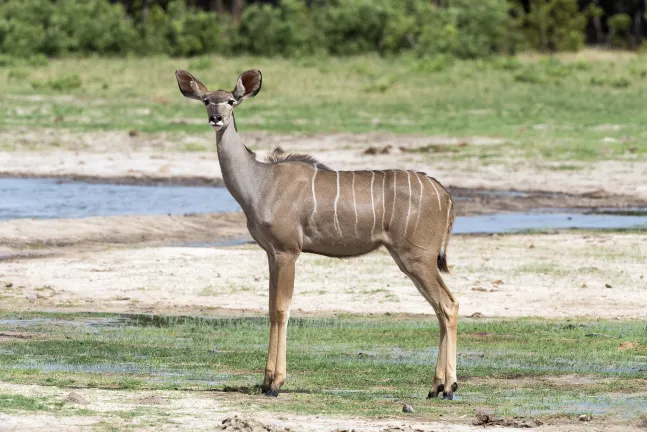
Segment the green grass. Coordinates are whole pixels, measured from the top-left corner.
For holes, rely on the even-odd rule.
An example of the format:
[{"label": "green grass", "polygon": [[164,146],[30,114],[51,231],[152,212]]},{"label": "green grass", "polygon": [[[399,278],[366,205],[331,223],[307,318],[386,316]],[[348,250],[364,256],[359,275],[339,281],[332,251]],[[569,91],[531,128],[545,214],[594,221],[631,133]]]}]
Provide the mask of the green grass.
[{"label": "green grass", "polygon": [[[237,123],[243,131],[260,130],[287,132],[367,132],[380,131],[458,136],[484,135],[502,137],[507,143],[493,146],[466,146],[443,155],[449,158],[479,158],[485,163],[509,155],[533,159],[586,161],[643,157],[647,150],[647,109],[647,56],[610,56],[600,59],[593,56],[587,60],[544,58],[461,61],[421,60],[404,57],[380,59],[376,57],[287,59],[202,57],[197,59],[141,58],[113,59],[97,58],[52,60],[47,65],[0,68],[0,128],[65,128],[73,131],[136,130],[141,132],[204,133],[209,132],[202,104],[181,97],[174,76],[175,69],[184,68],[191,70],[212,89],[232,89],[239,73],[253,66],[264,71],[263,90],[254,100],[246,101],[237,111]],[[190,146],[178,148],[182,151],[202,151],[202,147]],[[0,145],[10,151],[13,145],[8,141]],[[564,164],[562,169],[572,169],[572,165]]]},{"label": "green grass", "polygon": [[28,397],[19,395],[9,394],[0,394],[0,412],[5,412],[13,410],[34,411],[47,411],[52,409],[45,399],[41,398]]},{"label": "green grass", "polygon": [[[278,401],[261,398],[258,388],[264,368],[268,334],[267,320],[263,318],[212,318],[152,317],[126,318],[105,314],[82,314],[2,313],[0,331],[28,331],[35,337],[1,344],[0,381],[59,386],[135,389],[226,390],[252,394],[255,405],[264,409],[305,413],[378,416],[394,413],[393,405],[405,400],[414,405],[418,416],[456,415],[471,414],[475,405],[493,407],[499,415],[554,416],[593,412],[597,414],[635,416],[646,411],[647,374],[644,370],[647,356],[647,324],[643,321],[600,321],[520,319],[516,320],[483,320],[461,319],[459,330],[458,365],[460,398],[452,403],[440,400],[424,400],[432,378],[438,329],[434,318],[293,318],[290,323],[288,355],[288,380]],[[619,351],[618,346],[623,341],[634,342],[634,348]],[[587,380],[572,384],[573,376]]]}]

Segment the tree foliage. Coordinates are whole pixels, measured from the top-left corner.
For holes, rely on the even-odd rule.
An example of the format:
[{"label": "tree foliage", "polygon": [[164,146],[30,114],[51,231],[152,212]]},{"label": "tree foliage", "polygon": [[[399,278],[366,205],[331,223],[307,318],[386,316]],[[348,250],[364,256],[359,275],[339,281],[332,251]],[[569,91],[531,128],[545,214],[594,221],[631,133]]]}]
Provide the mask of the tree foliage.
[{"label": "tree foliage", "polygon": [[263,55],[267,56],[350,55],[374,52],[387,56],[409,51],[420,57],[439,56],[474,58],[514,52],[523,47],[545,51],[577,50],[587,41],[604,42],[607,46],[637,48],[647,28],[644,24],[645,0],[477,0],[256,0],[24,0],[0,0],[0,51],[9,56],[59,56],[96,53],[104,55],[143,54],[165,54],[173,56],[191,56],[210,53]]}]

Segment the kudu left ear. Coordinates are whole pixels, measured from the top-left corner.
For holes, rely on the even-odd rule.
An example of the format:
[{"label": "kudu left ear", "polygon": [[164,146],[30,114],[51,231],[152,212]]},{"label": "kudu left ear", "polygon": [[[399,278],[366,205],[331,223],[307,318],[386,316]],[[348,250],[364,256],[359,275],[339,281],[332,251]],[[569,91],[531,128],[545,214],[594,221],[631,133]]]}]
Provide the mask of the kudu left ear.
[{"label": "kudu left ear", "polygon": [[239,77],[235,88],[232,93],[236,101],[236,105],[240,104],[244,100],[255,96],[260,91],[262,84],[262,75],[260,70],[252,69],[242,73]]}]

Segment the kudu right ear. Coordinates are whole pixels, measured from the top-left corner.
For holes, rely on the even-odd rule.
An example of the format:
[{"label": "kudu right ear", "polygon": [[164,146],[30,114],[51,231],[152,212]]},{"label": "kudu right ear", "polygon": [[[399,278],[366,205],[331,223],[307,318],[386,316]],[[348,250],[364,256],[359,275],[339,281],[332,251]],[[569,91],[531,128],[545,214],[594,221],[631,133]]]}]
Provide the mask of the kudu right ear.
[{"label": "kudu right ear", "polygon": [[236,105],[237,105],[244,100],[255,96],[260,91],[262,84],[262,75],[260,70],[254,69],[243,72],[238,78],[236,86],[232,93],[236,101]]},{"label": "kudu right ear", "polygon": [[176,70],[176,77],[180,91],[185,97],[194,99],[199,100],[203,100],[204,94],[208,92],[208,90],[206,86],[186,71],[182,70]]}]

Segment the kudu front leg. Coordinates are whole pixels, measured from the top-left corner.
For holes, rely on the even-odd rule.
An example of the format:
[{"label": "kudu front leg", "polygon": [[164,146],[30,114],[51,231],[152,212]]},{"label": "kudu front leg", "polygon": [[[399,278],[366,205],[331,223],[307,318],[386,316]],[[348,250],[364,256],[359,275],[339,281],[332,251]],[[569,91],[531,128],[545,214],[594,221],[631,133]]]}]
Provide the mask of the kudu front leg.
[{"label": "kudu front leg", "polygon": [[263,389],[263,395],[278,397],[279,390],[286,378],[286,362],[287,328],[289,316],[289,310],[293,292],[295,272],[295,266],[297,255],[287,254],[268,254],[270,271],[270,289],[269,310],[270,322],[270,339]]}]

